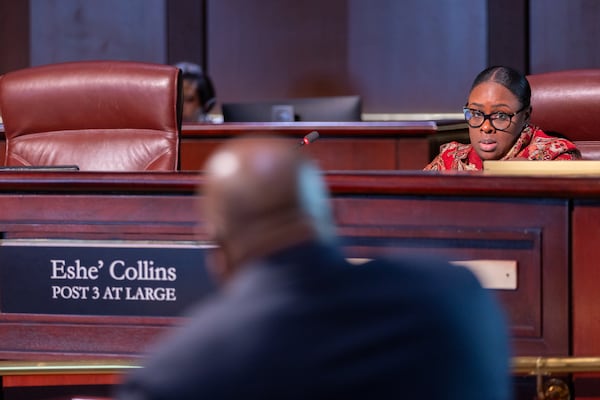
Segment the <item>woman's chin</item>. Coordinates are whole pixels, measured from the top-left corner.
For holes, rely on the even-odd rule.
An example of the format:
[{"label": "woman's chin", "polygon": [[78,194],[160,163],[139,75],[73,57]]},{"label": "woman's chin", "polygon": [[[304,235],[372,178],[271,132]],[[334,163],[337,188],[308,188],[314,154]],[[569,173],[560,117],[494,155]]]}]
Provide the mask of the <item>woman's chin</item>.
[{"label": "woman's chin", "polygon": [[482,160],[497,160],[501,158],[502,157],[495,153],[497,152],[482,151],[484,150],[479,149],[479,151],[477,152],[479,156]]}]

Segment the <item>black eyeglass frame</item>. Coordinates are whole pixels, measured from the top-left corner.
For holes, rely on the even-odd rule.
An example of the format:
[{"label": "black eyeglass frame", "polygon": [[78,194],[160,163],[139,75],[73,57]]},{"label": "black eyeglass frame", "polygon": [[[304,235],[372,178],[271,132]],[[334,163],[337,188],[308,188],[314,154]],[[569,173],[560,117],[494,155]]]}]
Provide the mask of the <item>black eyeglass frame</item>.
[{"label": "black eyeglass frame", "polygon": [[[468,108],[466,104],[463,108],[463,115],[465,116],[465,120],[470,127],[475,128],[479,128],[484,124],[486,120],[489,120],[491,125],[497,130],[501,131],[505,131],[511,126],[513,117],[526,109],[530,105],[525,105],[520,109],[512,114],[498,111],[488,114],[483,113],[479,110]],[[495,126],[494,121],[491,117],[497,114],[503,114],[509,117],[509,122],[507,127],[502,129]],[[483,117],[483,119],[481,123],[477,125],[473,125],[469,123],[471,120],[466,118],[466,113],[474,111],[481,113]]]}]

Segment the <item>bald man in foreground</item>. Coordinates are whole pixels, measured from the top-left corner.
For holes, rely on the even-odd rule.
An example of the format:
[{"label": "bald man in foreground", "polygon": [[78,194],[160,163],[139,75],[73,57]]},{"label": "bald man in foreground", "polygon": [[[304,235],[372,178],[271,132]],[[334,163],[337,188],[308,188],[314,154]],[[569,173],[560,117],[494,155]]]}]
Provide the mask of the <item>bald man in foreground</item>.
[{"label": "bald man in foreground", "polygon": [[415,257],[390,260],[376,260],[360,266],[349,265],[338,246],[327,191],[318,169],[287,141],[269,138],[240,138],[231,140],[215,152],[206,165],[206,180],[203,186],[203,214],[209,234],[219,246],[212,256],[212,270],[223,288],[208,301],[204,301],[191,316],[188,325],[176,330],[150,355],[143,368],[130,375],[118,393],[119,399],[205,399],[210,400],[237,399],[411,399],[502,400],[511,398],[507,329],[499,306],[468,270],[436,260]]}]

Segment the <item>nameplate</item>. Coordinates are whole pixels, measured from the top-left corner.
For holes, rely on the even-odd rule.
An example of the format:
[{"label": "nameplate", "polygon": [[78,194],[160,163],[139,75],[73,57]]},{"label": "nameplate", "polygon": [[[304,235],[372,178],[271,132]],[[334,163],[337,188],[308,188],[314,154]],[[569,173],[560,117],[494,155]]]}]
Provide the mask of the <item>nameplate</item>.
[{"label": "nameplate", "polygon": [[87,241],[45,240],[2,240],[0,244],[0,312],[5,313],[128,316],[178,316],[213,290],[215,286],[205,267],[205,253],[210,246],[188,242]]},{"label": "nameplate", "polygon": [[463,260],[450,262],[454,265],[465,267],[470,270],[478,279],[483,287],[488,289],[509,290],[516,290],[518,281],[517,270],[517,260],[511,260],[475,259],[477,260]]}]

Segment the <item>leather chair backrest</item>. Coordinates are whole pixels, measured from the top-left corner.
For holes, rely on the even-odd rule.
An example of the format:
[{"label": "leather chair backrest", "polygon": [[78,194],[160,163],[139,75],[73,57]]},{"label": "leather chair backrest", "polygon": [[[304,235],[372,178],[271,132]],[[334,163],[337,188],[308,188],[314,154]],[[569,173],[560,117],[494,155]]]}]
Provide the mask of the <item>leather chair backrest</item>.
[{"label": "leather chair backrest", "polygon": [[[1,107],[0,110],[0,124],[2,124],[2,129],[3,127],[2,112]],[[0,75],[0,85],[3,77],[3,76],[4,75]]]},{"label": "leather chair backrest", "polygon": [[533,74],[528,76],[532,91],[532,114],[531,121],[549,133],[558,133],[575,142],[582,153],[583,159],[600,159],[600,100],[600,69],[579,69]]},{"label": "leather chair backrest", "polygon": [[0,81],[0,107],[2,111],[6,141],[5,166],[42,166],[77,165],[80,170],[111,171],[172,171],[178,169],[181,125],[181,77],[179,69],[167,65],[122,61],[84,61],[39,66],[6,73]]},{"label": "leather chair backrest", "polygon": [[552,72],[529,75],[528,79],[532,89],[532,122],[538,125],[544,130],[564,134],[571,140],[600,140],[600,69],[582,69]]}]

